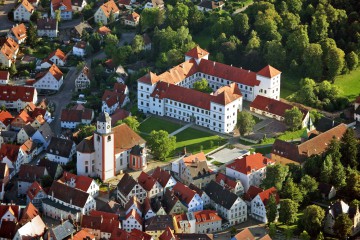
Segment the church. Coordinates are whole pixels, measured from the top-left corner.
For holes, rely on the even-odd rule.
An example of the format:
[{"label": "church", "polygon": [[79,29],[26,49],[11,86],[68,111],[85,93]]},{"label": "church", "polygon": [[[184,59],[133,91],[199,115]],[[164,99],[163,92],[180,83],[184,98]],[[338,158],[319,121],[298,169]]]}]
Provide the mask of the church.
[{"label": "church", "polygon": [[128,168],[135,170],[141,170],[145,169],[147,165],[146,158],[145,140],[143,139],[126,124],[121,124],[111,129],[111,118],[108,113],[104,112],[99,115],[97,121],[96,130],[93,135],[82,140],[76,147],[77,155],[77,174],[92,177],[98,177],[103,181],[110,179]]}]

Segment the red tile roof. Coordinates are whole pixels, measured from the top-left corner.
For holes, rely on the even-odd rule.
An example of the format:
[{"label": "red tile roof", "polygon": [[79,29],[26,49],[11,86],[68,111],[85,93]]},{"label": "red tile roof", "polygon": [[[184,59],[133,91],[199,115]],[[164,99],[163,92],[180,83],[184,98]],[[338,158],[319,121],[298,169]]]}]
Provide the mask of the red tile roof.
[{"label": "red tile roof", "polygon": [[18,205],[0,205],[0,220],[4,215],[4,214],[8,212],[8,211],[14,216],[16,220],[15,219],[16,223],[20,218],[20,206]]},{"label": "red tile roof", "polygon": [[102,35],[106,35],[110,33],[111,33],[111,31],[108,27],[104,26],[100,27],[97,31],[98,33]]},{"label": "red tile roof", "polygon": [[174,187],[173,186],[173,191],[176,196],[180,199],[180,201],[184,202],[188,205],[197,193],[196,192],[185,185],[179,182],[178,181]]},{"label": "red tile roof", "polygon": [[19,227],[20,229],[20,225],[14,222],[10,221],[3,221],[0,228],[0,238],[5,239],[13,239],[15,236],[18,230]]},{"label": "red tile roof", "polygon": [[275,187],[271,187],[273,188],[270,188],[261,192],[258,194],[265,206],[266,206],[267,203],[271,195],[274,195],[275,196],[276,204],[279,204],[280,200],[280,198],[278,194],[277,189]]},{"label": "red tile roof", "polygon": [[83,41],[81,41],[77,42],[74,46],[74,47],[82,49],[85,49],[87,45],[87,43]]},{"label": "red tile roof", "polygon": [[257,153],[246,156],[245,156],[239,159],[235,159],[233,163],[228,164],[226,167],[242,173],[248,175],[253,171],[256,171],[265,167],[270,164],[274,163],[275,162],[270,159],[265,157],[260,153]]},{"label": "red tile roof", "polygon": [[157,181],[156,180],[156,179],[146,173],[142,171],[138,178],[138,182],[146,191],[150,191],[153,188]]},{"label": "red tile roof", "polygon": [[268,65],[262,69],[258,72],[257,73],[258,75],[265,76],[265,77],[272,78],[280,74],[281,74],[281,72],[273,67],[269,65]]},{"label": "red tile roof", "polygon": [[126,118],[132,114],[124,109],[119,108],[117,109],[116,109],[114,113],[111,116],[111,125],[114,126],[115,126],[118,121],[121,120],[125,119]]},{"label": "red tile roof", "polygon": [[[274,114],[278,116],[284,117],[285,115],[286,110],[291,110],[294,106],[278,100],[258,95],[250,105],[250,108],[253,108],[258,109],[262,111],[268,112],[272,114]],[[300,110],[303,114],[303,118],[305,118],[308,112],[306,109],[300,108]]]},{"label": "red tile roof", "polygon": [[[225,185],[223,186],[229,190],[234,190],[237,184],[238,183],[234,180],[229,178],[229,177],[222,173],[218,173],[216,176],[216,177],[215,181],[221,185]],[[223,184],[220,183],[222,182]]]},{"label": "red tile roof", "polygon": [[62,6],[65,6],[66,8],[66,10],[64,11],[72,12],[72,7],[71,0],[52,0],[51,3],[55,12],[57,10]]},{"label": "red tile roof", "polygon": [[196,161],[205,161],[207,160],[205,155],[204,152],[199,152],[199,153],[191,155],[188,156],[183,158],[183,160],[185,164],[190,163],[188,164],[193,163]]},{"label": "red tile roof", "polygon": [[39,210],[30,202],[22,212],[22,215],[20,221],[21,224],[25,224],[29,221],[30,221],[38,215],[39,215]]},{"label": "red tile roof", "polygon": [[16,101],[19,99],[24,102],[33,102],[36,91],[34,87],[17,86],[5,85],[0,85],[0,100],[5,101]]},{"label": "red tile roof", "polygon": [[127,15],[126,19],[129,21],[136,22],[134,23],[139,22],[140,16],[140,15],[135,12],[131,12],[133,13]]},{"label": "red tile roof", "polygon": [[36,75],[35,78],[37,81],[44,77],[48,72],[53,76],[54,76],[55,79],[59,81],[63,76],[63,74],[59,68],[54,64],[46,71],[41,72]]},{"label": "red tile roof", "polygon": [[68,122],[82,122],[82,120],[91,120],[93,116],[93,110],[91,109],[86,108],[83,110],[67,109],[63,109],[61,113],[61,121]]},{"label": "red tile roof", "polygon": [[0,152],[0,160],[1,160],[5,157],[7,157],[10,161],[15,162],[17,159],[20,147],[19,145],[9,144],[4,143],[1,145]]},{"label": "red tile roof", "polygon": [[133,209],[126,215],[125,220],[130,219],[128,218],[132,217],[141,225],[143,224],[143,220],[141,216],[139,215],[135,209]]},{"label": "red tile roof", "polygon": [[163,168],[157,167],[152,174],[152,177],[156,179],[160,184],[163,188],[164,187],[166,186],[168,182],[171,177],[171,175],[168,171],[161,169]]},{"label": "red tile roof", "polygon": [[159,77],[154,73],[150,72],[138,79],[138,81],[149,84],[153,85],[154,84],[158,82],[159,81]]},{"label": "red tile roof", "polygon": [[76,175],[69,172],[64,171],[63,175],[62,176],[58,181],[65,183],[69,184],[67,183],[74,181],[75,183],[75,188],[79,189],[85,192],[87,192],[89,189],[91,185],[94,180],[92,178],[85,176]]},{"label": "red tile roof", "polygon": [[219,221],[222,221],[222,218],[218,216],[217,212],[214,210],[204,210],[200,211],[194,212],[194,216],[196,221],[196,224],[202,224]]},{"label": "red tile roof", "polygon": [[89,194],[81,190],[79,190],[75,188],[70,187],[57,181],[54,181],[51,186],[48,192],[48,195],[53,195],[53,197],[62,201],[68,204],[70,204],[71,201],[73,203],[71,204],[80,208],[84,208],[85,204],[89,197]]},{"label": "red tile roof", "polygon": [[11,114],[11,113],[5,110],[1,110],[3,111],[0,111],[0,122],[1,122],[6,126],[8,126],[14,118]]},{"label": "red tile roof", "polygon": [[[14,26],[11,30],[12,33],[17,40],[20,41],[26,38],[27,36],[26,31],[26,27],[22,22],[21,24]],[[34,9],[30,3],[25,0],[21,3],[25,6],[25,4],[29,4],[32,8],[32,10]],[[30,10],[29,12],[31,12]]]},{"label": "red tile roof", "polygon": [[91,240],[95,239],[95,236],[84,229],[81,230],[75,234],[72,238],[72,240],[82,240],[86,239],[87,240]]},{"label": "red tile roof", "polygon": [[18,122],[17,121],[18,118],[23,120],[24,123],[31,123],[35,120],[26,112],[28,111],[23,110],[20,114],[13,119],[12,123]]},{"label": "red tile roof", "polygon": [[118,0],[118,4],[121,5],[127,5],[127,6],[131,4],[131,0]]},{"label": "red tile roof", "polygon": [[1,70],[0,71],[0,80],[9,80],[9,75],[10,75],[9,71]]},{"label": "red tile roof", "polygon": [[100,7],[104,13],[106,17],[109,17],[111,12],[114,13],[118,13],[119,11],[119,9],[113,0],[111,0],[105,3]]},{"label": "red tile roof", "polygon": [[253,235],[248,228],[246,228],[234,236],[234,239],[239,240],[254,240],[256,239]]},{"label": "red tile roof", "polygon": [[29,188],[27,192],[27,195],[31,201],[40,191],[44,191],[43,190],[40,184],[36,181],[32,183]]},{"label": "red tile roof", "polygon": [[185,52],[185,55],[193,58],[199,59],[209,54],[209,52],[207,52],[207,51],[203,49],[198,46],[195,47],[187,52],[186,54]]},{"label": "red tile roof", "polygon": [[165,231],[159,236],[159,240],[176,240],[178,239],[174,234],[170,227],[167,227]]},{"label": "red tile roof", "polygon": [[53,57],[56,56],[61,60],[65,62],[66,58],[66,54],[62,51],[59,49],[56,50],[49,54],[50,55],[41,62],[46,62],[51,60],[49,59]]},{"label": "red tile roof", "polygon": [[9,60],[10,60],[14,59],[16,51],[19,49],[19,45],[11,38],[8,37],[4,40],[6,41],[0,41],[0,45],[2,45],[0,49],[0,52]]},{"label": "red tile roof", "polygon": [[244,200],[249,201],[249,202],[256,197],[259,193],[263,191],[264,190],[260,188],[255,186],[251,185],[248,190],[244,195]]},{"label": "red tile roof", "polygon": [[81,227],[84,228],[100,230],[100,232],[107,233],[112,233],[115,228],[119,228],[120,224],[117,214],[115,217],[113,216],[109,218],[106,214],[105,212],[104,214],[94,215],[84,215],[81,220]]},{"label": "red tile roof", "polygon": [[114,139],[114,143],[115,153],[119,153],[132,148],[137,145],[145,144],[145,140],[135,132],[126,124],[122,124],[113,128],[114,136],[116,136]]}]

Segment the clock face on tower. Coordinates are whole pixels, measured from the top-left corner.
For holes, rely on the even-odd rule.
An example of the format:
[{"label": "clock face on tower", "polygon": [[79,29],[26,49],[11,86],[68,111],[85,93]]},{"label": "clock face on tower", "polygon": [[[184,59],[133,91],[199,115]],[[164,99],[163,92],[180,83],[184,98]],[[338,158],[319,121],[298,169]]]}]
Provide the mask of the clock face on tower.
[{"label": "clock face on tower", "polygon": [[107,129],[110,129],[110,125],[109,126],[108,124]]}]

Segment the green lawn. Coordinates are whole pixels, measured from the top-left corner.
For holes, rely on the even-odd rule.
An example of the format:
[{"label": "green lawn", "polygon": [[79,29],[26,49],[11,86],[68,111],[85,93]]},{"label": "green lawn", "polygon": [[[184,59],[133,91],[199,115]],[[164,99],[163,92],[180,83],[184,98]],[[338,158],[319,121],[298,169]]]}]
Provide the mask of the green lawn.
[{"label": "green lawn", "polygon": [[254,148],[254,152],[263,154],[263,155],[271,153],[272,146],[269,146],[265,147],[256,147]]},{"label": "green lawn", "polygon": [[299,86],[300,80],[300,78],[299,77],[284,73],[281,78],[281,86],[280,97],[282,98],[286,98],[294,93],[299,90],[300,84]]},{"label": "green lawn", "polygon": [[[286,141],[289,140],[293,140],[299,138],[300,138],[306,134],[306,129],[300,129],[302,130],[294,131],[287,131],[282,134],[279,136],[277,138],[278,139]],[[267,138],[263,141],[259,145],[273,144],[274,143],[276,138]]]},{"label": "green lawn", "polygon": [[139,131],[145,133],[149,133],[153,130],[157,130],[156,131],[160,130],[164,130],[168,132],[169,133],[171,133],[183,126],[182,125],[171,122],[164,119],[152,116],[140,124]]},{"label": "green lawn", "polygon": [[349,73],[351,74],[342,75],[336,78],[335,83],[340,89],[341,91],[341,95],[348,98],[351,101],[355,100],[356,97],[360,95],[360,67],[357,68],[357,69],[351,72]]},{"label": "green lawn", "polygon": [[196,153],[201,151],[201,146],[204,153],[205,153],[209,152],[226,143],[226,139],[220,137],[207,132],[205,132],[195,129],[191,128],[187,128],[187,129],[175,135],[176,137],[176,148],[173,155],[175,156],[179,154],[181,152],[183,152],[185,146],[188,153]]}]

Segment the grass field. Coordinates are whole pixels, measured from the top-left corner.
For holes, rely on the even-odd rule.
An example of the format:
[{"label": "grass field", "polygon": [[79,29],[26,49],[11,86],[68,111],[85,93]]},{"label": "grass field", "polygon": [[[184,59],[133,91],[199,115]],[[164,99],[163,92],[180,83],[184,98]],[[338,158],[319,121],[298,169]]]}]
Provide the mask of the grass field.
[{"label": "grass field", "polygon": [[164,130],[168,132],[169,133],[171,133],[178,129],[182,127],[182,125],[181,124],[177,124],[157,117],[152,116],[140,124],[139,131],[145,133],[149,133],[153,130],[157,130],[156,131],[160,130]]},{"label": "grass field", "polygon": [[226,143],[225,139],[207,132],[205,132],[195,129],[191,128],[187,128],[187,129],[175,135],[176,137],[176,148],[173,155],[175,156],[179,154],[181,151],[182,153],[185,146],[188,153],[196,153],[201,151],[201,147],[204,153],[205,153],[209,152]]},{"label": "grass field", "polygon": [[346,75],[342,75],[336,78],[335,83],[340,89],[341,91],[340,95],[347,97],[350,101],[354,101],[356,97],[360,95],[360,67],[357,68],[357,69]]},{"label": "grass field", "polygon": [[277,139],[284,140],[284,141],[297,139],[302,137],[306,132],[305,128],[297,131],[287,131],[282,134],[276,138],[272,138],[268,138],[263,141],[259,145],[273,144],[275,141],[275,139]]},{"label": "grass field", "polygon": [[280,97],[282,98],[286,98],[294,93],[298,90],[299,90],[300,78],[289,74],[285,74],[285,72],[281,77],[281,86]]}]

